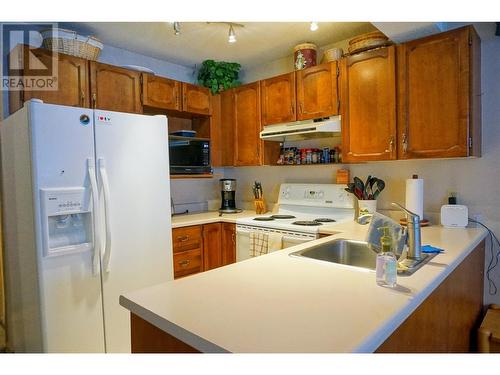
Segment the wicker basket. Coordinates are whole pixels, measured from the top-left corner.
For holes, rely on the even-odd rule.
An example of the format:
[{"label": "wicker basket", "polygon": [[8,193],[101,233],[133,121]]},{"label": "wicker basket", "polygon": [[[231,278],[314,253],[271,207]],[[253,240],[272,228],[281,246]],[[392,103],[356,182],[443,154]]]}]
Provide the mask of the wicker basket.
[{"label": "wicker basket", "polygon": [[352,54],[360,52],[379,47],[385,46],[390,44],[389,39],[382,33],[378,31],[368,33],[364,34],[350,40],[348,48],[349,53]]},{"label": "wicker basket", "polygon": [[66,54],[90,60],[96,61],[104,45],[96,38],[88,35],[87,37],[80,35],[73,31],[59,28],[54,28],[41,31],[41,34],[43,38],[42,44],[44,48],[57,52]]}]

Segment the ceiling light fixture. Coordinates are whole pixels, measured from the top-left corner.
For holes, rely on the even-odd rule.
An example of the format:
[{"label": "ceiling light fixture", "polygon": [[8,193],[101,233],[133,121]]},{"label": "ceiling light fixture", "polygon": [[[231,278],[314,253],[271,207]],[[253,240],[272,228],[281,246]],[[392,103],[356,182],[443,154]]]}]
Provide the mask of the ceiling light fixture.
[{"label": "ceiling light fixture", "polygon": [[237,41],[235,31],[236,28],[242,28],[246,27],[243,24],[231,22],[207,22],[207,24],[211,24],[226,25],[229,27],[228,36],[228,42],[230,43],[234,43]]},{"label": "ceiling light fixture", "polygon": [[310,29],[311,31],[315,31],[318,30],[319,27],[317,22],[311,22],[310,25]]},{"label": "ceiling light fixture", "polygon": [[180,35],[180,31],[181,27],[180,26],[180,22],[174,22],[173,24],[174,34],[176,35]]},{"label": "ceiling light fixture", "polygon": [[234,31],[233,26],[231,23],[229,26],[228,42],[231,43],[235,43],[236,41],[236,36]]}]

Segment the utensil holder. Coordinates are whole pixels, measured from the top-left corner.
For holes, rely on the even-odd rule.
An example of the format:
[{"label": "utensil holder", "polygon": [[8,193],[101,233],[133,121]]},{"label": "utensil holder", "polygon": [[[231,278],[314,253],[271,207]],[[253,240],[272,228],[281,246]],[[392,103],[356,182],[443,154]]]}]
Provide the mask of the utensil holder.
[{"label": "utensil holder", "polygon": [[258,198],[260,199],[254,199],[254,203],[256,214],[263,214],[267,211],[265,202],[263,198]]},{"label": "utensil holder", "polygon": [[376,212],[377,208],[377,200],[358,200],[359,214],[360,215],[368,214],[372,214]]}]

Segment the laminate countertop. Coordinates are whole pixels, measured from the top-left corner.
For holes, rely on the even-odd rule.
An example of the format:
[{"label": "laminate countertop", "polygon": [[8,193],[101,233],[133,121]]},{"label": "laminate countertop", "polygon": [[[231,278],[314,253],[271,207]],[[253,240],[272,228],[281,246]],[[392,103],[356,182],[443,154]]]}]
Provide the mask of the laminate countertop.
[{"label": "laminate countertop", "polygon": [[422,227],[422,243],[446,249],[444,253],[439,254],[411,276],[398,276],[398,286],[394,290],[376,285],[374,271],[304,258],[290,257],[290,253],[338,238],[364,239],[368,228],[353,222],[325,226],[333,235],[248,260],[122,295],[119,303],[133,313],[171,335],[203,352],[371,352],[377,349],[391,334],[469,254],[486,237],[486,231],[480,228],[448,229],[438,226]]},{"label": "laminate countertop", "polygon": [[211,223],[222,222],[235,223],[237,218],[243,218],[247,217],[256,216],[255,211],[249,210],[245,210],[239,213],[225,214],[220,215],[218,211],[212,211],[196,213],[188,214],[184,214],[176,215],[172,217],[172,228],[184,227],[186,226],[207,224]]}]

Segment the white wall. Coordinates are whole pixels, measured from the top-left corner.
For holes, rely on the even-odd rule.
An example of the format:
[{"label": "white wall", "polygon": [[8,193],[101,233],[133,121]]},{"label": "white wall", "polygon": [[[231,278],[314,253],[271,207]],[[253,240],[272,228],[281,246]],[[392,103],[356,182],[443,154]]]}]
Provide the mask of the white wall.
[{"label": "white wall", "polygon": [[156,75],[166,77],[185,82],[193,83],[195,80],[194,69],[181,65],[172,63],[168,61],[158,59],[139,54],[122,49],[107,45],[105,45],[97,61],[118,66],[127,65],[136,65],[145,67],[153,70]]},{"label": "white wall", "polygon": [[[500,65],[500,37],[495,37],[482,43],[482,137],[483,157],[475,159],[451,159],[409,161],[374,162],[354,165],[343,165],[350,170],[352,176],[365,177],[370,174],[386,180],[386,188],[382,193],[379,200],[379,209],[389,209],[392,201],[404,203],[405,191],[405,179],[416,173],[425,180],[425,204],[424,211],[429,214],[439,212],[441,205],[446,203],[449,190],[458,192],[459,203],[467,205],[471,214],[481,213],[485,222],[500,238]],[[240,200],[252,202],[251,185],[254,180],[260,180],[263,185],[265,198],[271,202],[276,201],[280,182],[306,182],[333,183],[337,166],[296,166],[292,167],[274,166],[272,167],[252,167],[226,168],[224,177],[232,177],[238,180]],[[485,302],[500,303],[500,292],[495,296],[489,296],[485,290]],[[500,264],[494,271],[493,278],[500,290]],[[486,259],[490,259],[489,250]]]}]

